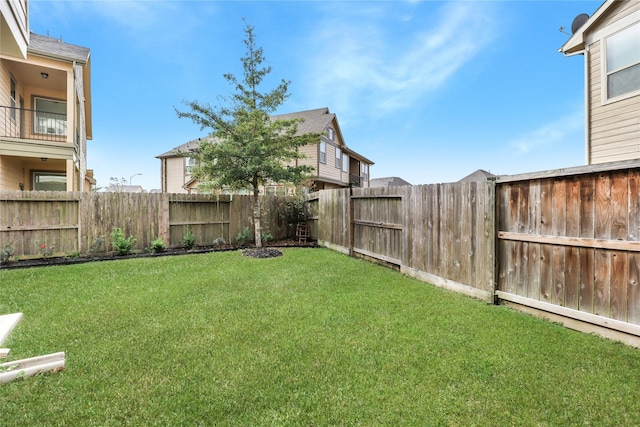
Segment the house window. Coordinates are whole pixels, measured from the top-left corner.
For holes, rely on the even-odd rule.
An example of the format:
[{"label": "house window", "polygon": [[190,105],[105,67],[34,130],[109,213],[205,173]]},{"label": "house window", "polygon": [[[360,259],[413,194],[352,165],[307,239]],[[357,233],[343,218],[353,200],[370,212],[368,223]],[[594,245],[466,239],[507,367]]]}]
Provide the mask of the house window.
[{"label": "house window", "polygon": [[319,147],[320,154],[319,159],[320,163],[322,163],[326,164],[326,144],[323,140],[321,143],[320,141],[320,149]]},{"label": "house window", "polygon": [[36,97],[34,100],[35,107],[34,120],[34,128],[36,133],[43,134],[47,134],[59,136],[66,136],[67,132],[66,102]]},{"label": "house window", "polygon": [[640,23],[637,23],[606,38],[606,77],[607,99],[614,98],[640,90]]},{"label": "house window", "polygon": [[10,116],[11,120],[15,123],[17,115],[17,111],[16,108],[17,104],[16,100],[17,98],[16,92],[17,94],[17,83],[14,77],[10,74]]},{"label": "house window", "polygon": [[336,147],[336,152],[335,156],[336,160],[335,163],[335,167],[339,169],[341,168],[342,157],[342,153],[341,149]]},{"label": "house window", "polygon": [[185,175],[189,175],[189,176],[193,174],[193,169],[198,166],[198,162],[197,158],[191,157],[186,157],[185,160]]},{"label": "house window", "polygon": [[45,172],[33,172],[33,190],[38,191],[67,191],[67,186],[66,177],[65,173]]},{"label": "house window", "polygon": [[369,169],[369,165],[362,163],[361,166],[361,178],[363,183],[368,181]]},{"label": "house window", "polygon": [[343,156],[342,171],[346,173],[350,172],[349,171],[349,159],[348,155],[344,154]]},{"label": "house window", "polygon": [[333,129],[332,128],[328,128],[328,136],[329,140],[333,141],[335,137],[335,133]]}]

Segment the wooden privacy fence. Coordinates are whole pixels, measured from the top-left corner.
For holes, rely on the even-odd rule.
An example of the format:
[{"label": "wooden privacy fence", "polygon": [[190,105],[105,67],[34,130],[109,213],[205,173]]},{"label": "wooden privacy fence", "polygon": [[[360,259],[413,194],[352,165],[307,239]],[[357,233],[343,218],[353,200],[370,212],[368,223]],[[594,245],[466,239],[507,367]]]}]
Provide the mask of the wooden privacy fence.
[{"label": "wooden privacy fence", "polygon": [[498,177],[484,182],[439,184],[378,189],[324,190],[312,195],[311,202],[317,218],[313,236],[319,243],[348,254],[369,257],[394,265],[407,274],[440,286],[478,297],[535,311],[576,328],[600,333],[629,342],[627,338],[615,335],[621,332],[639,346],[640,327],[640,161],[635,160],[537,173]]},{"label": "wooden privacy fence", "polygon": [[317,212],[317,230],[313,237],[321,244],[347,254],[354,254],[376,259],[397,266],[405,273],[445,287],[490,300],[493,296],[494,271],[493,264],[494,230],[493,183],[473,183],[464,183],[378,188],[361,188],[320,191],[311,197],[312,209]]},{"label": "wooden privacy fence", "polygon": [[629,162],[573,169],[550,174],[526,175],[496,178],[496,189],[498,209],[497,237],[498,267],[496,294],[500,299],[640,336],[640,164]]},{"label": "wooden privacy fence", "polygon": [[[105,238],[102,250],[109,250],[111,242],[110,234],[115,227],[121,228],[126,236],[132,236],[136,239],[134,250],[141,251],[151,246],[153,240],[160,237],[170,247],[180,247],[188,226],[194,234],[196,245],[212,245],[215,239],[221,238],[231,243],[245,227],[252,227],[251,196],[161,194],[155,193],[87,193],[0,191],[0,249],[11,246],[18,257],[43,255],[41,245],[54,246],[54,254],[64,254],[85,253],[95,247],[101,236]],[[283,197],[267,196],[262,198],[263,212],[263,229],[269,232],[277,239],[287,237],[287,225],[283,215]]]}]

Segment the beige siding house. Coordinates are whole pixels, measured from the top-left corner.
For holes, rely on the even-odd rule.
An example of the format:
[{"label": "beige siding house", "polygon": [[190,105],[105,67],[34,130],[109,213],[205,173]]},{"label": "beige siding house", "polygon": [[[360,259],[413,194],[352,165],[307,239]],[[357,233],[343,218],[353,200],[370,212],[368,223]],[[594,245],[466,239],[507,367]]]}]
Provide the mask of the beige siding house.
[{"label": "beige siding house", "polygon": [[565,56],[584,55],[585,71],[586,163],[591,164],[640,158],[640,0],[624,0],[620,1],[606,0],[591,17],[578,17],[574,23],[574,33],[560,50]]},{"label": "beige siding house", "polygon": [[2,42],[0,46],[0,190],[37,190],[88,191],[95,182],[86,163],[86,143],[92,136],[90,79],[90,49],[29,32],[28,4],[26,0],[7,1],[1,0],[0,5],[0,34]]},{"label": "beige siding house", "polygon": [[[300,118],[304,120],[298,127],[298,134],[313,133],[324,133],[317,143],[307,145],[299,149],[305,155],[304,159],[298,160],[298,164],[311,166],[314,170],[307,186],[312,190],[339,188],[351,186],[362,187],[369,187],[371,161],[346,146],[335,114],[330,112],[328,108],[321,108],[312,110],[272,116],[274,120]],[[162,192],[171,193],[197,193],[198,182],[191,177],[190,168],[195,160],[188,154],[197,150],[203,138],[199,138],[181,145],[156,157],[161,160],[161,174]],[[267,185],[262,191],[268,194],[281,191],[282,187]]]}]

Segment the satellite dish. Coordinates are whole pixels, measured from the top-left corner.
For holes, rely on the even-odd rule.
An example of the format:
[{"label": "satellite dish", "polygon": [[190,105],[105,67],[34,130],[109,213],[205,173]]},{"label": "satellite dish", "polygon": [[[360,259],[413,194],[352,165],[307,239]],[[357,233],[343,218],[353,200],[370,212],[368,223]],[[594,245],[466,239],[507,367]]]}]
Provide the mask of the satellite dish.
[{"label": "satellite dish", "polygon": [[575,34],[585,23],[589,18],[589,15],[583,13],[583,14],[578,15],[573,21],[571,26],[572,34]]}]

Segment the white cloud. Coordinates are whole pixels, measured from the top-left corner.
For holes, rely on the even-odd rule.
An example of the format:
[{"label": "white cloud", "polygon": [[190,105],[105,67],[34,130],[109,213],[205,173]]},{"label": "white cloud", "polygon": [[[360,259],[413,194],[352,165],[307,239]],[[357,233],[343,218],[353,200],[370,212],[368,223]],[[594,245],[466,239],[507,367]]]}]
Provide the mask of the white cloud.
[{"label": "white cloud", "polygon": [[494,5],[484,2],[454,2],[450,3],[432,3],[408,4],[406,9],[399,9],[399,4],[374,4],[365,9],[359,5],[358,11],[332,8],[330,17],[322,19],[309,37],[319,48],[309,50],[317,53],[308,64],[307,78],[314,104],[330,105],[333,110],[340,111],[342,116],[354,107],[354,100],[362,101],[369,111],[377,111],[382,114],[409,108],[430,93],[443,87],[458,71],[472,60],[495,37],[496,31],[493,19]]},{"label": "white cloud", "polygon": [[509,142],[508,146],[516,148],[518,152],[522,155],[558,144],[565,142],[570,136],[582,131],[584,126],[584,114],[582,108],[576,108],[576,110],[550,123],[543,125],[536,129]]}]

